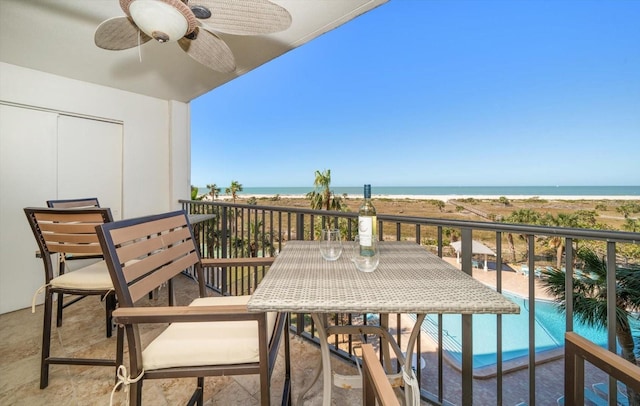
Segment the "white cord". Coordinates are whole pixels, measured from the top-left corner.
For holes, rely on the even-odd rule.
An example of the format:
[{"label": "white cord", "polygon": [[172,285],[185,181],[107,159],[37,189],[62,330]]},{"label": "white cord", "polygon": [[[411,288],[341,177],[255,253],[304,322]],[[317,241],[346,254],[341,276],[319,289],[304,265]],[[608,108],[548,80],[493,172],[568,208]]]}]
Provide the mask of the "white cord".
[{"label": "white cord", "polygon": [[138,48],[139,60],[140,64],[142,62],[141,49],[141,32],[142,31],[138,30]]},{"label": "white cord", "polygon": [[405,383],[409,386],[411,394],[409,399],[409,395],[406,392],[407,388],[405,386],[405,392],[407,399],[407,405],[420,406],[420,388],[418,382],[412,369],[410,367],[409,371],[410,373],[408,374],[404,366],[402,366],[403,380],[404,378]]},{"label": "white cord", "polygon": [[35,304],[37,296],[44,290],[49,286],[49,284],[45,284],[36,290],[35,294],[33,295],[32,302],[32,313],[35,313],[35,308],[36,304]]},{"label": "white cord", "polygon": [[118,381],[115,385],[111,393],[109,406],[113,406],[113,397],[117,389],[120,385],[124,385],[124,391],[126,399],[126,405],[129,406],[129,398],[128,394],[129,390],[129,385],[132,383],[136,383],[142,378],[144,374],[144,369],[135,379],[131,379],[127,372],[127,368],[123,365],[119,365],[117,369],[117,377]]}]

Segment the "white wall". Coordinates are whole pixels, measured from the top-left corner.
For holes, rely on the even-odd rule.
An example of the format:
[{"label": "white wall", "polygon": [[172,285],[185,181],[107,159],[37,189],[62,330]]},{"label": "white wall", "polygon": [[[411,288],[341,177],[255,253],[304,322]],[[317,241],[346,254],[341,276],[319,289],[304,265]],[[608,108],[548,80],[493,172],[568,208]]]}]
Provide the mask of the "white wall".
[{"label": "white wall", "polygon": [[[65,78],[0,62],[0,104],[29,108],[43,109],[47,112],[60,112],[105,119],[123,124],[122,219],[181,208],[177,200],[190,197],[190,128],[189,105],[181,102],[163,100]],[[2,148],[11,148],[12,162],[2,163],[0,177],[4,185],[9,182],[23,192],[6,196],[1,190],[0,209],[6,215],[19,216],[25,220],[19,225],[0,224],[0,242],[8,239],[20,241],[18,250],[0,250],[0,314],[29,306],[34,292],[45,281],[41,261],[34,258],[36,244],[23,212],[15,209],[30,206],[44,206],[46,198],[54,198],[55,185],[51,185],[51,173],[35,173],[29,170],[32,149],[52,149],[52,145],[34,145],[28,141],[32,134],[24,134],[24,143],[16,142],[15,135],[11,137],[1,133]],[[46,121],[34,123],[35,131],[46,132],[56,127]],[[3,109],[4,115],[10,114],[14,117],[0,117],[8,123],[20,119],[14,109]]]}]

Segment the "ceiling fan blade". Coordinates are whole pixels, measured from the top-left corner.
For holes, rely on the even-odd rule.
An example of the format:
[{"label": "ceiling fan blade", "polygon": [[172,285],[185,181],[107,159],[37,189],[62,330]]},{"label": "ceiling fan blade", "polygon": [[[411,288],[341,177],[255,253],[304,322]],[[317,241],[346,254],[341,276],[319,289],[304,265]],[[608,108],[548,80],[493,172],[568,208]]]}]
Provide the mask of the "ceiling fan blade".
[{"label": "ceiling fan blade", "polygon": [[211,17],[207,18],[199,19],[200,23],[204,25],[209,29],[230,34],[243,35],[252,35],[267,34],[281,31],[287,29],[291,24],[292,19],[290,13],[284,8],[267,0],[192,0],[188,5],[193,8],[199,6],[203,6],[211,12]]},{"label": "ceiling fan blade", "polygon": [[131,48],[149,41],[151,38],[141,31],[138,28],[128,17],[114,17],[101,23],[96,30],[94,37],[95,44],[101,48],[109,50],[122,50]]},{"label": "ceiling fan blade", "polygon": [[178,41],[181,48],[191,57],[195,60],[211,69],[219,72],[228,73],[232,72],[236,69],[235,60],[232,52],[225,42],[217,36],[205,29],[197,28],[196,30],[197,38],[193,40],[184,37]]}]

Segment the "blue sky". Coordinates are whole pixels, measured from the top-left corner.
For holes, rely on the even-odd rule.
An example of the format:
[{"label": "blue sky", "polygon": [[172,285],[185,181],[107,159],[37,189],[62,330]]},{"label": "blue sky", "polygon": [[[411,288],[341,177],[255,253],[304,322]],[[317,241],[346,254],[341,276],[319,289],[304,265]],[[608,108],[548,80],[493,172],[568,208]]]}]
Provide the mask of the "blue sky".
[{"label": "blue sky", "polygon": [[234,179],[246,187],[271,186],[313,186],[314,171],[331,169],[333,186],[352,186],[367,183],[383,186],[640,185],[640,0],[567,1],[403,0],[393,0],[191,102],[192,184],[203,187],[210,182],[224,188]]}]

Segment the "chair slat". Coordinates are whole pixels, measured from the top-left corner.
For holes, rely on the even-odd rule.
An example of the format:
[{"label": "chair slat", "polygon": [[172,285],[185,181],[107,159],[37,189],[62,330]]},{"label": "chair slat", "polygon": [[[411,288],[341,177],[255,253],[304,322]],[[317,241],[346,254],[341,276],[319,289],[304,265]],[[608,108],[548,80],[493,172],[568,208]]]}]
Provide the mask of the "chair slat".
[{"label": "chair slat", "polygon": [[51,208],[99,208],[100,206],[99,202],[97,198],[82,198],[78,199],[54,200],[47,200],[47,206]]},{"label": "chair slat", "polygon": [[100,245],[88,244],[60,244],[52,243],[47,245],[48,251],[51,253],[79,254],[89,254],[102,255],[102,250]]},{"label": "chair slat", "polygon": [[165,231],[172,230],[179,227],[187,227],[186,217],[182,215],[168,217],[151,222],[141,223],[117,229],[111,230],[111,237],[116,246],[128,241],[132,241],[143,236],[148,236],[161,233]]},{"label": "chair slat", "polygon": [[62,222],[62,220],[59,222],[45,223],[39,223],[40,229],[45,233],[66,233],[91,234],[95,234],[95,227],[104,223],[103,221],[95,222],[97,221],[85,222]]},{"label": "chair slat", "polygon": [[[142,258],[123,267],[123,274],[127,283],[137,279],[169,263],[179,260],[188,255],[195,252],[193,248],[193,243],[187,241],[187,243],[175,245],[173,247],[159,251],[148,256]],[[199,262],[196,254],[194,261],[194,263]],[[191,264],[181,269],[183,270],[192,265]]]},{"label": "chair slat", "polygon": [[58,211],[56,212],[43,212],[33,213],[39,222],[45,221],[60,222],[90,222],[99,224],[103,222],[103,218],[100,213],[92,212],[83,212],[83,209],[79,209],[75,211],[63,212]]},{"label": "chair slat", "polygon": [[167,265],[157,270],[148,276],[128,286],[131,298],[134,302],[147,295],[152,290],[159,286],[192,265],[198,262],[198,256],[194,253],[177,261]]},{"label": "chair slat", "polygon": [[99,241],[95,233],[93,234],[77,234],[55,233],[44,233],[43,236],[44,240],[48,243],[57,243],[80,244],[98,244],[99,246]]},{"label": "chair slat", "polygon": [[182,228],[184,229],[176,230],[168,235],[156,236],[148,236],[132,242],[131,244],[123,245],[117,248],[118,256],[121,262],[125,263],[133,259],[138,259],[143,256],[165,248],[170,245],[185,240],[190,239],[191,235],[189,228]]}]

